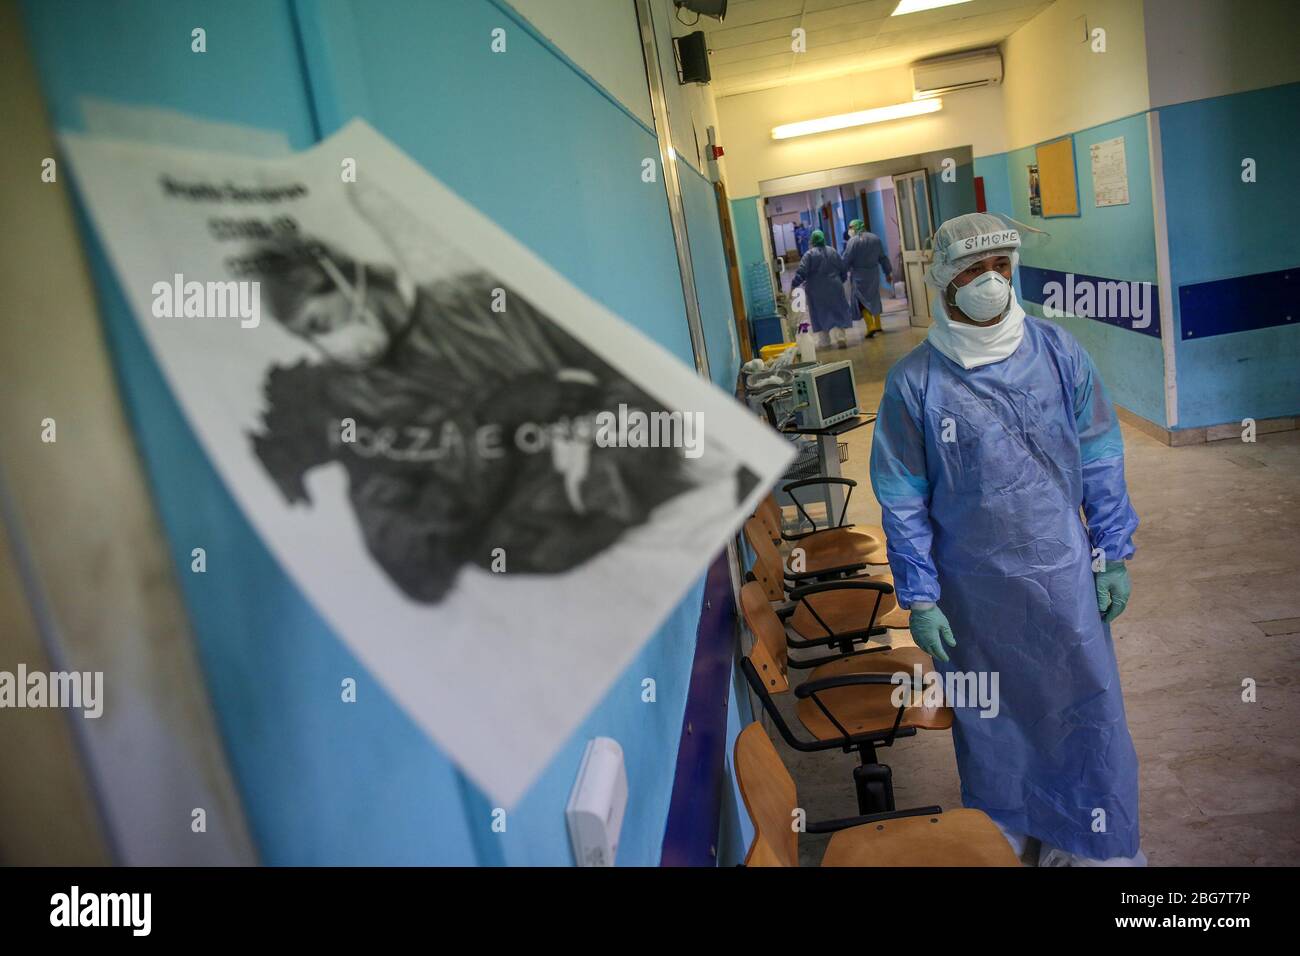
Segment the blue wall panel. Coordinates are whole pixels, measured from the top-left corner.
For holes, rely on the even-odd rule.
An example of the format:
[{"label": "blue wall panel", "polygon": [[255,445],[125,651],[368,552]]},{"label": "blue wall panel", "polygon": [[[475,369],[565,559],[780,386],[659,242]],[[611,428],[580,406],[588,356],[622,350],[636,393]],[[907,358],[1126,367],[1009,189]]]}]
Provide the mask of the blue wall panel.
[{"label": "blue wall panel", "polygon": [[847,197],[843,199],[843,210],[846,224],[851,223],[854,219],[861,218],[861,213],[857,199]]},{"label": "blue wall panel", "polygon": [[976,211],[974,188],[974,171],[973,164],[959,164],[954,170],[956,178],[952,183],[944,181],[942,173],[929,173],[929,180],[936,228],[946,220],[957,216]]},{"label": "blue wall panel", "polygon": [[[582,77],[535,35],[528,23],[488,0],[436,6],[417,0],[389,0],[381,4],[334,0],[316,3],[344,109],[364,103],[367,121],[465,198],[504,226],[583,290],[693,365],[662,174],[652,183],[641,182],[642,160],[659,157],[656,137]],[[507,28],[507,53],[491,52],[491,29]]]},{"label": "blue wall panel", "polygon": [[763,278],[767,266],[761,230],[767,227],[758,214],[757,197],[752,196],[730,200],[733,225],[747,315],[752,319],[757,316],[775,315],[775,305],[772,295],[771,283]]},{"label": "blue wall panel", "polygon": [[[1036,160],[1033,146],[976,160],[976,173],[985,176],[986,202],[990,211],[1005,213],[1049,235],[1025,234],[1021,252],[1021,266],[1128,281],[1156,282],[1156,254],[1147,129],[1144,113],[1074,133],[1076,174],[1080,199],[1080,216],[1043,219],[1029,213],[1027,166]],[[1164,425],[1163,355],[1158,344],[1137,344],[1134,339],[1150,340],[1150,336],[1088,319],[1066,318],[1058,321],[1078,338],[1092,356],[1113,401],[1154,422]],[[1124,136],[1130,196],[1129,204],[1097,208],[1093,202],[1090,156],[1090,145],[1119,136]],[[1002,193],[1000,170],[1005,164],[1007,193]],[[1041,316],[1041,310],[1026,301],[1026,310]],[[1026,278],[1022,273],[1019,289],[1024,293]]]},{"label": "blue wall panel", "polygon": [[[1300,244],[1295,235],[1300,216],[1300,192],[1295,187],[1295,137],[1300,125],[1300,83],[1164,107],[1159,109],[1175,316],[1179,331],[1176,353],[1180,427],[1195,427],[1258,418],[1285,417],[1300,413],[1300,317],[1266,328],[1258,310],[1266,308],[1268,274],[1300,268]],[[1182,304],[1185,290],[1198,284],[1251,276],[1252,291],[1238,290],[1235,306],[1222,308],[1216,322],[1232,333],[1205,338],[1184,335]],[[1256,182],[1242,182],[1242,162],[1246,157],[1256,160]]]},{"label": "blue wall panel", "polygon": [[705,335],[712,381],[729,394],[734,394],[740,365],[740,357],[736,340],[733,306],[715,190],[712,184],[687,164],[678,161],[678,167],[683,196],[697,296]]},{"label": "blue wall panel", "polygon": [[738,668],[733,668],[729,689],[727,720],[727,740],[724,758],[726,776],[730,785],[724,793],[718,841],[718,866],[734,866],[742,863],[755,834],[755,830],[743,801],[735,774],[734,757],[735,741],[741,730],[754,720],[749,697],[748,686]]},{"label": "blue wall panel", "polygon": [[[90,95],[127,104],[171,108],[206,118],[282,130],[294,147],[306,147],[314,141],[309,99],[302,79],[291,13],[286,2],[213,4],[194,0],[178,0],[164,4],[140,0],[95,4],[66,0],[26,0],[20,5],[52,124],[57,129],[82,129],[80,97]],[[191,53],[191,30],[199,25],[207,31],[207,53]]]},{"label": "blue wall panel", "polygon": [[1202,339],[1212,336],[1283,326],[1300,321],[1300,267],[1283,270],[1182,285],[1178,288],[1178,305],[1181,339]]},{"label": "blue wall panel", "polygon": [[1009,215],[1013,214],[1010,185],[1008,154],[1002,153],[975,158],[973,165],[973,174],[983,178],[987,211]]},{"label": "blue wall panel", "polygon": [[[224,742],[261,858],[269,864],[475,862],[455,772],[323,623],[266,550],[201,450],[170,393],[93,235],[86,243],[109,342],[129,415],[168,536]],[[80,129],[79,97],[88,94],[140,105],[163,105],[206,118],[282,129],[296,147],[312,143],[312,126],[288,10],[281,4],[212,7],[197,1],[165,5],[140,2],[90,7],[72,2],[31,3],[25,8],[28,31],[51,112],[59,128]],[[190,53],[190,30],[197,24],[207,28],[209,54]],[[358,681],[358,704],[343,706],[339,699],[341,679],[351,676]],[[208,573],[189,574],[191,547],[207,550]]]},{"label": "blue wall panel", "polygon": [[[1027,166],[1035,162],[1034,146],[1007,153],[1010,214],[1020,221],[1047,232],[1051,238],[1029,234],[1025,239],[1021,257],[1023,263],[1043,268],[1129,280],[1156,281],[1156,257],[1145,114],[1112,122],[1075,133],[1075,163],[1080,199],[1080,216],[1045,219],[1031,216],[1029,211]],[[1128,205],[1094,207],[1090,160],[1090,145],[1119,136],[1124,136],[1130,197]]]},{"label": "blue wall panel", "polygon": [[868,192],[866,201],[870,230],[879,236],[885,249],[886,254],[892,259],[897,252],[890,240],[888,231],[885,227],[886,219],[884,201],[885,194],[880,191]]},{"label": "blue wall panel", "polygon": [[[653,866],[658,864],[673,783],[678,743],[688,688],[704,587],[702,578],[666,619],[660,630],[568,742],[518,807],[511,812],[506,834],[487,834],[487,839],[499,840],[502,863],[519,866],[566,866],[572,858],[564,811],[587,741],[596,736],[609,736],[620,742],[624,750],[628,778],[629,798],[617,859],[620,866]],[[656,702],[642,702],[642,680],[655,680]],[[485,820],[480,821],[481,832],[487,833]]]},{"label": "blue wall panel", "polygon": [[1116,327],[1159,338],[1161,334],[1158,287],[1152,283],[1125,284],[1122,289],[1116,288],[1120,280],[1078,273],[1068,274],[1060,271],[1029,266],[1022,263],[1019,268],[1020,286],[1017,294],[1021,301],[1044,305],[1051,299],[1056,310]]}]

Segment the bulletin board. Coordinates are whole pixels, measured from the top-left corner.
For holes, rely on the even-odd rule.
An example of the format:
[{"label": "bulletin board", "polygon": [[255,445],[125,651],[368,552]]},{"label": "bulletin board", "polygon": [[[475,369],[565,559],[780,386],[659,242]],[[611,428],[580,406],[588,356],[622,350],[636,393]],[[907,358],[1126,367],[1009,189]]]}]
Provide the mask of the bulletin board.
[{"label": "bulletin board", "polygon": [[1039,173],[1042,213],[1043,217],[1076,216],[1080,215],[1073,137],[1068,136],[1036,147],[1036,156]]}]

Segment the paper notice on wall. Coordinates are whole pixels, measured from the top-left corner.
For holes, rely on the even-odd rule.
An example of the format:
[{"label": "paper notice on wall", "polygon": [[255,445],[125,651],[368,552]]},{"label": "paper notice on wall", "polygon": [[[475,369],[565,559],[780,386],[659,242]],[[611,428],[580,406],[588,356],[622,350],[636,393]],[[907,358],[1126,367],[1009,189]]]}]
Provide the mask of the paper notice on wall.
[{"label": "paper notice on wall", "polygon": [[79,186],[125,295],[173,392],[208,456],[272,553],[341,638],[415,720],[496,802],[513,805],[608,689],[787,465],[791,447],[727,395],[578,289],[364,123],[357,120],[311,150],[285,157],[227,155],[72,135],[63,137]]},{"label": "paper notice on wall", "polygon": [[1091,145],[1091,166],[1095,206],[1099,207],[1128,204],[1130,200],[1127,175],[1124,137],[1120,136]]}]

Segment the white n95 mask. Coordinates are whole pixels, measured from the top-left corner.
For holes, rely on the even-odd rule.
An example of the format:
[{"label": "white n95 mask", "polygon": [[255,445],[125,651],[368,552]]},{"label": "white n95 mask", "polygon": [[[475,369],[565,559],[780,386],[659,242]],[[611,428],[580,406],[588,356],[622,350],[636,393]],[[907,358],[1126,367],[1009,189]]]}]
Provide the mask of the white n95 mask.
[{"label": "white n95 mask", "polygon": [[956,306],[968,317],[976,321],[983,322],[991,320],[1001,315],[1006,308],[1010,298],[1011,284],[997,271],[986,271],[974,280],[957,289],[954,297]]},{"label": "white n95 mask", "polygon": [[952,321],[945,307],[942,295],[933,296],[931,303],[931,313],[933,321],[928,334],[929,343],[947,357],[967,370],[1002,361],[1015,352],[1023,339],[1025,314],[1012,290],[1008,289],[1005,315],[997,322],[983,327]]}]

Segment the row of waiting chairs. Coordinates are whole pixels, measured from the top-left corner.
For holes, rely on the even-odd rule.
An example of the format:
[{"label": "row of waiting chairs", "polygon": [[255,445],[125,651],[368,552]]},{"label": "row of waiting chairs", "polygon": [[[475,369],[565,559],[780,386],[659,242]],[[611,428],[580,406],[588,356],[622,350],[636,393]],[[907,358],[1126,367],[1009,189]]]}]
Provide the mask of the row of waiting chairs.
[{"label": "row of waiting chairs", "polygon": [[[854,483],[851,479],[822,477],[788,484],[782,489],[794,499],[800,518],[798,532],[787,532],[777,499],[770,495],[742,528],[755,559],[741,592],[741,614],[753,639],[741,670],[778,733],[795,751],[841,751],[859,756],[853,775],[859,815],[804,826],[804,832],[835,832],[821,864],[825,866],[1019,865],[1013,852],[993,822],[979,810],[942,811],[937,805],[900,810],[895,807],[891,769],[878,760],[877,750],[925,731],[950,730],[954,718],[950,707],[926,706],[919,693],[894,696],[900,684],[933,670],[933,661],[916,646],[894,648],[879,641],[890,628],[907,628],[908,612],[898,607],[885,555],[884,531],[844,523]],[[797,865],[796,789],[765,729],[756,721],[739,734],[735,749],[735,774],[757,834],[746,858],[747,866]],[[827,482],[841,483],[848,490],[838,522],[829,512],[821,529],[799,502],[798,489]],[[811,740],[796,734],[777,706],[774,697],[794,691],[796,719]],[[790,649],[825,651],[812,658],[792,658]],[[810,671],[796,686],[790,680],[790,669]]]}]

